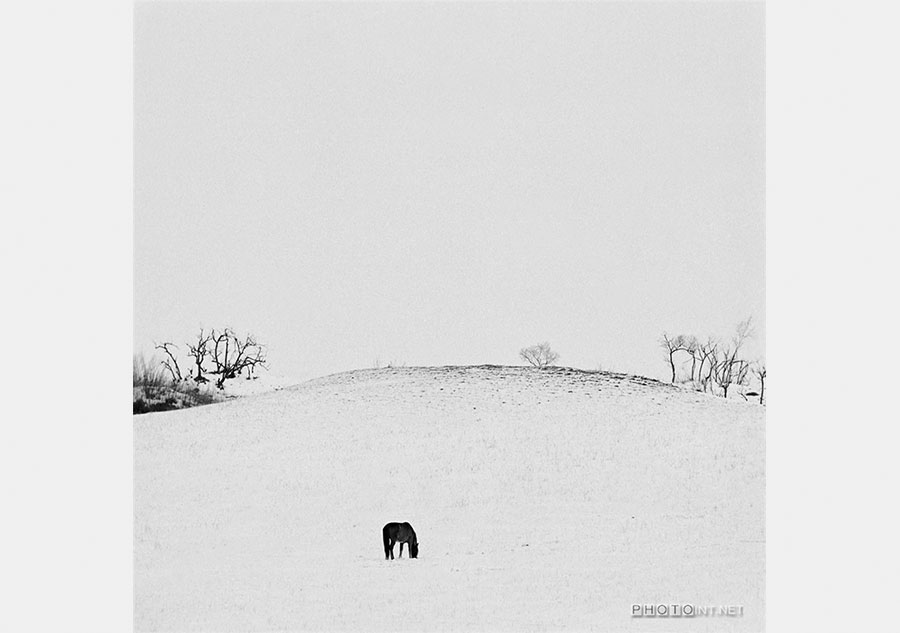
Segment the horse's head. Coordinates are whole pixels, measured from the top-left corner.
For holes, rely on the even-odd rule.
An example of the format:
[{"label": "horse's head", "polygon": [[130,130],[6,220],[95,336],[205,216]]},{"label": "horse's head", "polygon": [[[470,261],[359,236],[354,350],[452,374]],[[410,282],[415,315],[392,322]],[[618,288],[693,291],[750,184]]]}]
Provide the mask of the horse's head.
[{"label": "horse's head", "polygon": [[418,543],[417,541],[413,541],[409,543],[410,557],[413,558],[417,558],[418,554]]}]

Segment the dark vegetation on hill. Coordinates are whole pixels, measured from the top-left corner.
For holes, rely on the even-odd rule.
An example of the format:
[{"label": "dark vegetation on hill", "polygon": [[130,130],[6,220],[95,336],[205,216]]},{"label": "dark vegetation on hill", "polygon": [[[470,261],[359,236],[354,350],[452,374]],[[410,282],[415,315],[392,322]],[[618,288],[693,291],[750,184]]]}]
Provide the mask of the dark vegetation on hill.
[{"label": "dark vegetation on hill", "polygon": [[207,387],[185,380],[173,381],[160,364],[147,361],[142,355],[136,355],[133,359],[133,414],[138,414],[187,408],[221,401],[223,398]]}]

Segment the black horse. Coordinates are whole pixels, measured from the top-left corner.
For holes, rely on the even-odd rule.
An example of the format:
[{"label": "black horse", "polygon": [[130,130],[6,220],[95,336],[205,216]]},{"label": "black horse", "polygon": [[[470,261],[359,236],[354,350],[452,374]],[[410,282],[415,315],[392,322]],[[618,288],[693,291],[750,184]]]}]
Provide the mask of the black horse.
[{"label": "black horse", "polygon": [[405,522],[402,523],[393,522],[386,524],[383,528],[383,541],[386,560],[390,559],[394,559],[393,548],[396,542],[400,541],[400,551],[399,555],[402,559],[403,543],[409,544],[409,554],[410,558],[417,558],[418,552],[418,543],[415,531],[409,523]]}]

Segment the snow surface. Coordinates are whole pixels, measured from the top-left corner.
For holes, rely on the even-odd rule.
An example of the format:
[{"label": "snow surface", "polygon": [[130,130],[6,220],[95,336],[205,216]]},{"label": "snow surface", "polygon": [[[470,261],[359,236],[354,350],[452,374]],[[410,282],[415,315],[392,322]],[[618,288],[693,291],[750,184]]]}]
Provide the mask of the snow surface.
[{"label": "snow surface", "polygon": [[[257,371],[250,379],[242,375],[225,381],[223,391],[224,397],[242,397],[276,391],[295,385],[300,381],[284,376],[275,374],[263,369]],[[213,375],[212,380],[216,379]]]},{"label": "snow surface", "polygon": [[[191,409],[134,416],[135,628],[140,631],[467,630],[751,631],[764,629],[764,408],[754,403],[718,398],[642,378],[575,370],[485,366],[362,370],[317,379],[292,388]],[[743,617],[631,618],[632,603],[743,605]],[[384,561],[380,528],[388,521],[410,521],[420,540],[420,558]]]}]

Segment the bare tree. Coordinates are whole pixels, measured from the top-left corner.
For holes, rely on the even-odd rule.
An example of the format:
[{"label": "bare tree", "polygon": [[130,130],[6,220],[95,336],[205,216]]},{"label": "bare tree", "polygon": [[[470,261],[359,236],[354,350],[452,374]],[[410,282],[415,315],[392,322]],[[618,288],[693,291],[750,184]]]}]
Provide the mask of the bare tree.
[{"label": "bare tree", "polygon": [[737,325],[735,332],[730,345],[723,348],[721,355],[716,357],[713,374],[717,385],[722,389],[723,397],[727,398],[730,385],[735,384],[745,384],[750,366],[747,361],[740,359],[738,356],[744,343],[755,334],[752,325],[752,316]]},{"label": "bare tree", "polygon": [[559,358],[559,356],[556,352],[552,351],[548,343],[546,342],[526,348],[520,349],[520,357],[533,366],[542,369],[554,365]]},{"label": "bare tree", "polygon": [[182,374],[176,358],[171,348],[178,350],[176,346],[168,341],[160,344],[155,345],[155,349],[162,350],[166,357],[161,364],[170,372],[173,382],[177,382],[182,380]]},{"label": "bare tree", "polygon": [[671,337],[664,331],[660,340],[660,346],[666,350],[667,355],[667,359],[671,369],[671,382],[675,384],[676,376],[676,368],[674,360],[675,354],[680,351],[687,351],[689,343],[688,338],[683,335],[679,335]]},{"label": "bare tree", "polygon": [[733,346],[727,346],[721,349],[721,354],[717,354],[712,366],[712,375],[716,385],[722,390],[723,397],[727,399],[729,387],[734,381],[734,374],[736,351]]},{"label": "bare tree", "polygon": [[753,368],[753,372],[757,377],[760,383],[759,402],[760,404],[764,404],[764,393],[766,373],[766,366],[764,361],[757,361]]},{"label": "bare tree", "polygon": [[697,367],[697,363],[700,358],[700,344],[698,340],[695,336],[688,336],[685,340],[685,351],[691,356],[691,370],[690,379],[692,383],[695,379],[696,371]]},{"label": "bare tree", "polygon": [[[711,336],[703,343],[698,345],[696,354],[700,361],[697,376],[705,393],[712,378],[713,372],[713,365],[717,354],[718,344]],[[707,372],[704,376],[704,366],[706,365]]]},{"label": "bare tree", "polygon": [[204,362],[210,355],[210,351],[209,346],[212,339],[212,333],[205,333],[202,328],[197,338],[196,343],[188,343],[189,353],[195,364],[196,368],[196,376],[194,376],[194,380],[199,383],[209,382],[204,376]]}]

